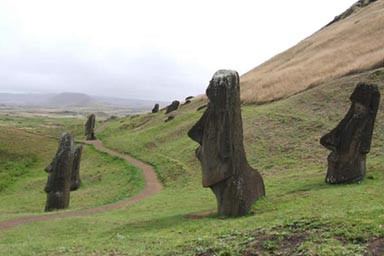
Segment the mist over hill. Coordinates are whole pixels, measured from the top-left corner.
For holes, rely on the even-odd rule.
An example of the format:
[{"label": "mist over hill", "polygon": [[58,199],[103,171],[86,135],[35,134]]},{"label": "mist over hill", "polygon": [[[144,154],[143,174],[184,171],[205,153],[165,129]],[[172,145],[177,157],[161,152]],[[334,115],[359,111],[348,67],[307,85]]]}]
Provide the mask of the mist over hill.
[{"label": "mist over hill", "polygon": [[4,93],[0,93],[0,104],[10,106],[20,106],[25,107],[29,106],[34,107],[73,107],[127,107],[136,109],[151,108],[156,103],[163,105],[167,104],[167,102],[150,100],[132,99],[108,97],[88,95],[83,93],[64,92],[57,94],[22,94]]},{"label": "mist over hill", "polygon": [[0,104],[4,106],[4,105],[11,106],[37,106],[46,104],[48,98],[54,96],[51,94],[31,94],[11,93],[0,93]]},{"label": "mist over hill", "polygon": [[43,102],[43,105],[59,107],[62,106],[85,107],[91,106],[92,105],[97,104],[97,101],[90,96],[86,94],[82,93],[77,93],[65,92],[55,95],[51,96],[47,98],[45,104]]},{"label": "mist over hill", "polygon": [[94,113],[99,117],[107,118],[111,116],[123,116],[131,114],[149,112],[157,102],[162,106],[167,106],[168,102],[148,100],[107,97],[90,95],[82,93],[64,92],[65,93],[53,94],[24,94],[0,93],[0,111],[6,113],[26,113],[29,115],[62,115],[78,116],[87,115],[90,113]]}]

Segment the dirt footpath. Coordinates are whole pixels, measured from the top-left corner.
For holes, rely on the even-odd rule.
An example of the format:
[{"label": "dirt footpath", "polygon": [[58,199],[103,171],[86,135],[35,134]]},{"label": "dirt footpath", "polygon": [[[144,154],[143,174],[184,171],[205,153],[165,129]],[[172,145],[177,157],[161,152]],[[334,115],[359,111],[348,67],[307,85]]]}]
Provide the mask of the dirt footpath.
[{"label": "dirt footpath", "polygon": [[93,208],[69,212],[57,212],[46,214],[16,218],[0,222],[0,229],[10,228],[22,224],[42,220],[62,218],[77,216],[101,212],[107,211],[115,208],[120,207],[139,200],[146,197],[150,196],[158,192],[162,189],[162,184],[158,181],[156,173],[152,166],[147,164],[132,157],[128,155],[118,153],[118,152],[105,148],[99,140],[93,141],[86,141],[85,144],[90,144],[100,151],[105,152],[109,154],[126,160],[133,165],[141,169],[143,173],[145,184],[144,188],[137,194],[129,198],[113,203]]}]

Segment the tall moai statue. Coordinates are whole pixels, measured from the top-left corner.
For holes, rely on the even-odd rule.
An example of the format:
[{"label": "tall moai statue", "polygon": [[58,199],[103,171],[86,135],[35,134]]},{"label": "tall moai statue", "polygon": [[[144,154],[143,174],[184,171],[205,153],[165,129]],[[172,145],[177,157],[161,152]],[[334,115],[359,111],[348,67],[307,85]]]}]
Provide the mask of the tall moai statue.
[{"label": "tall moai statue", "polygon": [[71,183],[70,190],[72,191],[77,190],[80,186],[81,182],[80,175],[80,164],[82,153],[83,147],[81,143],[80,145],[76,146],[74,150],[73,161],[73,166],[71,174]]},{"label": "tall moai statue", "polygon": [[237,71],[225,70],[219,70],[214,75],[206,91],[209,100],[208,107],[200,119],[188,132],[189,137],[201,145],[196,150],[196,155],[202,165],[203,187],[210,187],[217,198],[218,208],[218,214],[221,216],[241,216],[246,214],[250,209],[253,202],[266,194],[262,177],[258,171],[253,169],[248,163],[246,157],[243,144],[243,133],[240,103],[239,77]]},{"label": "tall moai statue", "polygon": [[352,103],[348,112],[338,125],[331,131],[323,136],[320,140],[321,145],[332,151],[328,157],[328,168],[326,176],[326,182],[331,184],[350,183],[359,182],[364,178],[366,171],[366,156],[369,152],[371,143],[375,120],[379,105],[380,99],[380,94],[377,86],[363,83],[359,83],[350,97]]},{"label": "tall moai statue", "polygon": [[96,124],[95,115],[93,114],[89,115],[89,116],[85,125],[85,132],[86,140],[94,140],[96,139],[95,134],[95,122]]},{"label": "tall moai statue", "polygon": [[71,135],[67,133],[63,133],[59,140],[59,144],[58,149],[55,156],[52,161],[44,170],[49,174],[48,179],[44,190],[47,194],[47,198],[46,202],[45,211],[49,211],[57,209],[63,209],[68,208],[69,204],[70,194],[71,178],[71,174],[73,166],[73,139]]},{"label": "tall moai statue", "polygon": [[159,112],[159,104],[155,104],[152,110],[152,113],[156,113]]}]

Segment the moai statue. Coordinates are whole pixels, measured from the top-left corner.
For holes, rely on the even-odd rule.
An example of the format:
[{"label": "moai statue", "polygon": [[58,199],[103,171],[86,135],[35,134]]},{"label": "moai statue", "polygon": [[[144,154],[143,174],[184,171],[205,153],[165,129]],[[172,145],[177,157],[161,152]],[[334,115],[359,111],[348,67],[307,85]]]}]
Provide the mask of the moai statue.
[{"label": "moai statue", "polygon": [[265,190],[262,176],[248,164],[243,145],[243,134],[240,101],[239,78],[237,71],[225,70],[219,70],[214,75],[206,91],[209,101],[208,106],[201,118],[188,132],[188,136],[200,144],[196,151],[196,155],[202,165],[203,187],[210,187],[216,196],[218,205],[218,214],[221,216],[241,216],[246,214],[250,209],[252,204],[256,199],[265,195]]},{"label": "moai statue", "polygon": [[77,190],[80,186],[81,182],[80,175],[80,164],[82,153],[83,147],[81,143],[80,145],[76,146],[74,151],[73,160],[73,166],[71,176],[71,183],[70,190],[72,191]]},{"label": "moai statue", "polygon": [[379,105],[380,99],[380,94],[377,86],[363,83],[359,83],[350,97],[352,104],[347,114],[333,130],[323,136],[320,140],[321,145],[332,151],[328,157],[328,168],[326,178],[326,182],[331,184],[350,183],[359,182],[364,178],[366,170],[366,155],[369,153],[375,120]]},{"label": "moai statue", "polygon": [[153,110],[152,108],[152,113],[157,113],[159,110],[159,104],[155,104]]},{"label": "moai statue", "polygon": [[59,146],[55,156],[51,163],[44,170],[49,174],[47,182],[44,190],[47,194],[47,199],[45,209],[45,211],[49,211],[57,209],[63,209],[68,208],[69,204],[70,194],[71,178],[71,174],[73,166],[73,139],[71,135],[67,133],[63,133],[59,140]]},{"label": "moai statue", "polygon": [[96,124],[95,116],[96,115],[92,114],[88,117],[86,124],[85,125],[85,132],[86,140],[94,140],[96,139],[94,130],[95,128],[95,122]]},{"label": "moai statue", "polygon": [[174,101],[169,105],[166,107],[166,114],[167,114],[175,110],[177,110],[180,104],[180,102],[176,100]]}]

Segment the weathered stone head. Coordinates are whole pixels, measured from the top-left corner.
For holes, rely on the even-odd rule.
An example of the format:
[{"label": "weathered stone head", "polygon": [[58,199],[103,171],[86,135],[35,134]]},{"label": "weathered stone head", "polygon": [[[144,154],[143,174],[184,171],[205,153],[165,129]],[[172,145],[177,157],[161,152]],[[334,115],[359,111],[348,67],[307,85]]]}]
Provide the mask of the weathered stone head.
[{"label": "weathered stone head", "polygon": [[159,110],[159,104],[155,104],[152,110],[152,113],[157,113]]},{"label": "weathered stone head", "polygon": [[196,155],[200,162],[202,167],[203,177],[203,187],[210,187],[216,196],[218,204],[218,211],[219,215],[230,216],[240,216],[246,214],[255,200],[265,194],[263,180],[260,174],[255,170],[250,167],[247,161],[243,145],[243,135],[240,102],[239,77],[236,71],[224,70],[220,70],[215,73],[206,91],[209,101],[208,106],[202,117],[188,132],[188,136],[201,145],[196,151]]},{"label": "weathered stone head", "polygon": [[189,96],[185,98],[185,101],[190,100],[194,98],[194,96]]},{"label": "weathered stone head", "polygon": [[169,105],[166,108],[166,114],[167,114],[173,111],[177,110],[180,104],[180,102],[176,100],[174,101]]},{"label": "weathered stone head", "polygon": [[64,209],[69,206],[69,202],[71,179],[71,173],[73,166],[73,139],[71,135],[67,133],[63,133],[59,140],[59,146],[55,156],[51,163],[44,170],[49,174],[47,182],[44,190],[47,194],[47,199],[46,204],[45,211],[50,211],[56,209]]},{"label": "weathered stone head", "polygon": [[80,187],[81,183],[80,174],[80,165],[83,147],[81,143],[80,145],[76,146],[74,150],[73,161],[73,166],[71,174],[71,183],[70,190],[72,191],[76,190]]},{"label": "weathered stone head", "polygon": [[95,116],[96,115],[92,114],[88,117],[86,124],[85,125],[85,132],[86,140],[94,140],[96,139],[95,134],[95,122],[96,124]]},{"label": "weathered stone head", "polygon": [[326,177],[326,182],[332,184],[347,183],[351,183],[360,181],[364,178],[366,170],[366,154],[369,154],[375,119],[379,106],[380,98],[380,94],[377,86],[363,83],[359,83],[350,97],[352,104],[348,112],[342,121],[330,132],[324,135],[320,140],[321,145],[332,151],[328,157],[328,169]]}]

